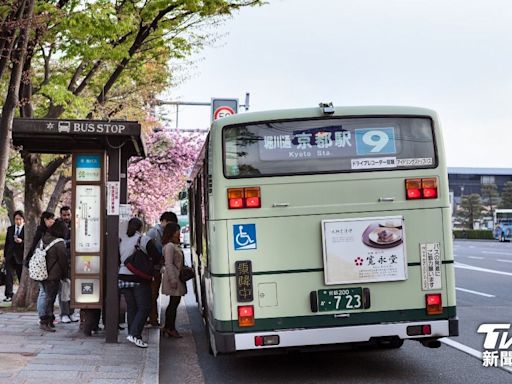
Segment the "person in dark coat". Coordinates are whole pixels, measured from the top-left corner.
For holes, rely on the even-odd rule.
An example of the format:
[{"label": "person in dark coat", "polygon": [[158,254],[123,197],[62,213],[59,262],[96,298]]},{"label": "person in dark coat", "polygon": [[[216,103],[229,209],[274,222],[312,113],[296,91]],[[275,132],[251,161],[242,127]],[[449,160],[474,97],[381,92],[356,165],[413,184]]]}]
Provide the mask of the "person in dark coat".
[{"label": "person in dark coat", "polygon": [[[60,218],[66,225],[66,232],[64,238],[66,245],[68,261],[68,273],[70,276],[71,260],[71,208],[68,206],[62,206],[60,209]],[[67,323],[76,322],[80,320],[74,315],[74,311],[71,307],[70,300],[62,301],[61,294],[59,294],[60,321],[62,323]],[[62,291],[62,285],[61,288]]]},{"label": "person in dark coat", "polygon": [[5,290],[5,295],[4,302],[8,302],[12,301],[13,293],[13,281],[15,273],[19,281],[21,281],[21,277],[23,265],[24,249],[24,216],[22,211],[16,211],[13,216],[14,225],[8,227],[5,240],[4,253],[6,275]]},{"label": "person in dark coat", "polygon": [[45,294],[44,313],[40,318],[40,328],[45,331],[54,332],[53,325],[53,321],[55,318],[53,314],[54,308],[54,303],[60,287],[60,280],[68,278],[68,267],[67,252],[64,238],[67,230],[66,224],[62,220],[56,220],[42,238],[42,245],[46,248],[53,242],[53,246],[46,251],[46,262],[48,274],[48,278],[42,281],[42,286]]}]

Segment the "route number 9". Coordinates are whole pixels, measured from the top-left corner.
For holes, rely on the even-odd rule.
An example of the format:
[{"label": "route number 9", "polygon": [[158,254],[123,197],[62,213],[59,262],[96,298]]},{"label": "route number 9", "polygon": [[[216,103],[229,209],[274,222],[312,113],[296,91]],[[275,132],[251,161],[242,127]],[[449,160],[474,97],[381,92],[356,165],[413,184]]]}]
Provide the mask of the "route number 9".
[{"label": "route number 9", "polygon": [[389,141],[389,137],[387,133],[383,131],[379,130],[374,130],[368,131],[362,136],[363,143],[373,148],[369,152],[375,153],[379,152],[387,145]]}]

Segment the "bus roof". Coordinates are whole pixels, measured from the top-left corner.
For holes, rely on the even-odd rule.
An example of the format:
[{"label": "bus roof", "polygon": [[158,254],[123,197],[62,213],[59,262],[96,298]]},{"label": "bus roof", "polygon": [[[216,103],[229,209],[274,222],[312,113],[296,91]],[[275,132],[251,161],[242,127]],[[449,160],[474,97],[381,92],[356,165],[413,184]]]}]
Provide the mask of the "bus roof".
[{"label": "bus roof", "polygon": [[212,126],[221,126],[259,121],[287,119],[313,118],[331,116],[383,116],[388,115],[403,116],[429,116],[437,120],[437,113],[433,110],[419,107],[403,106],[336,106],[334,114],[328,114],[324,113],[321,107],[309,108],[288,109],[241,113],[233,115],[214,121]]}]

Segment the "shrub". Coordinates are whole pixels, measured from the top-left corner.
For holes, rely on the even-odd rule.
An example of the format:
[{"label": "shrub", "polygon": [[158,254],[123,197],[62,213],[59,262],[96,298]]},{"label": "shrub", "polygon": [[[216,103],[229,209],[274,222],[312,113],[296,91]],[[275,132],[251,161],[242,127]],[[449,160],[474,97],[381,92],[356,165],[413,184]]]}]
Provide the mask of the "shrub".
[{"label": "shrub", "polygon": [[494,239],[492,230],[454,230],[453,232],[456,239]]}]

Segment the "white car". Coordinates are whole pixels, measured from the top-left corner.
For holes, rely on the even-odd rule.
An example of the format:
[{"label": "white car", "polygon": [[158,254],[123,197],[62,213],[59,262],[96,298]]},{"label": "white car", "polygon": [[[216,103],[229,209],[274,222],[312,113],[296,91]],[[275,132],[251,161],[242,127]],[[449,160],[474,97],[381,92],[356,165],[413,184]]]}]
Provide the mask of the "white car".
[{"label": "white car", "polygon": [[184,248],[186,248],[190,246],[190,230],[188,225],[181,229],[181,243],[182,243]]}]

